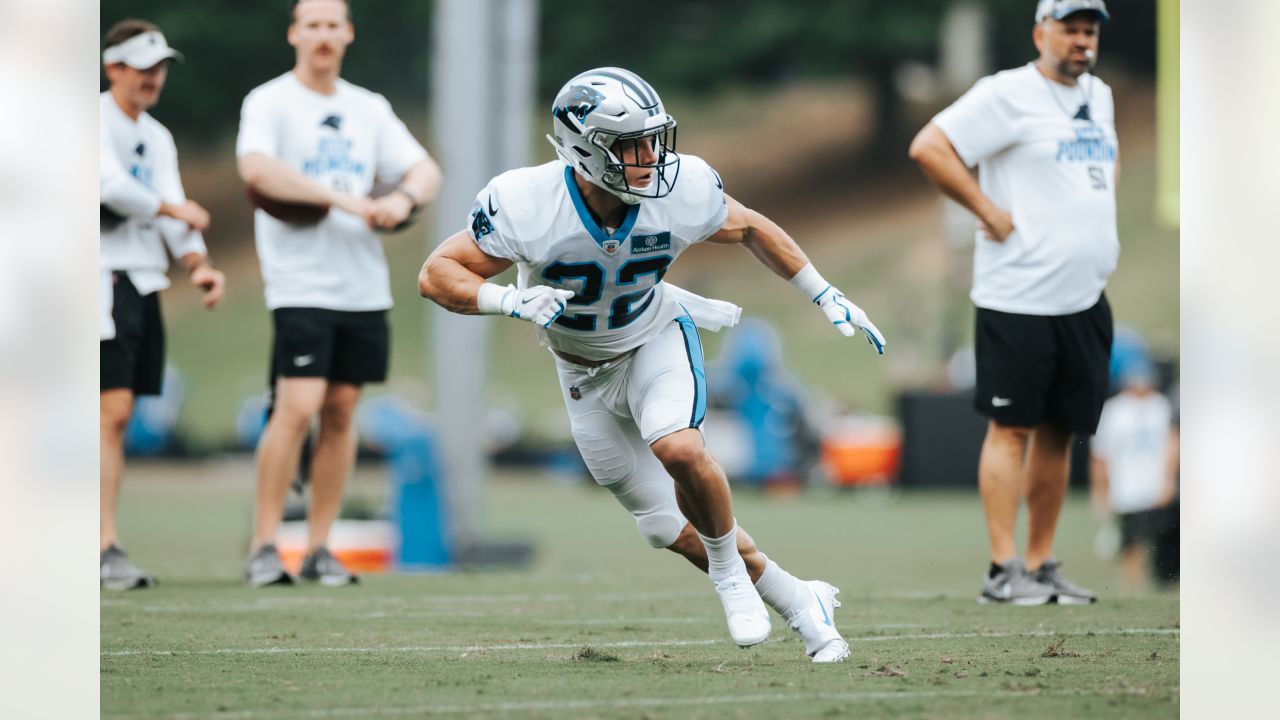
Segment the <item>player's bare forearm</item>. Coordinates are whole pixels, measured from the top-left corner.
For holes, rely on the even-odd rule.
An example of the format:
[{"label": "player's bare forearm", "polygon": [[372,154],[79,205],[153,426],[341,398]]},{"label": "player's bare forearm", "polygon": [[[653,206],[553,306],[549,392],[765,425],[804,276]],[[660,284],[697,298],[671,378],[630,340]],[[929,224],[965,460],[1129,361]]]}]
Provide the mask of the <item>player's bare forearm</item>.
[{"label": "player's bare forearm", "polygon": [[789,280],[810,262],[795,241],[780,227],[764,215],[746,207],[726,194],[728,212],[725,222],[719,231],[706,241],[721,244],[738,244],[744,246],[765,266],[784,279]]},{"label": "player's bare forearm", "polygon": [[913,140],[908,153],[910,158],[918,164],[926,176],[937,185],[942,192],[971,211],[976,216],[985,222],[991,222],[993,213],[999,210],[981,190],[979,185],[963,162],[945,134],[938,126],[928,123]]},{"label": "player's bare forearm", "polygon": [[280,160],[258,153],[250,153],[238,158],[238,168],[240,176],[249,187],[267,197],[280,202],[297,203],[315,205],[339,205],[338,193],[313,180]]},{"label": "player's bare forearm", "polygon": [[433,201],[438,194],[442,181],[442,173],[437,163],[431,157],[427,157],[410,167],[399,183],[399,187],[412,196],[415,205],[423,205]]},{"label": "player's bare forearm", "polygon": [[179,261],[183,268],[189,273],[206,264],[210,264],[207,255],[199,252],[190,252],[183,254]]},{"label": "player's bare forearm", "polygon": [[478,247],[467,231],[463,230],[441,243],[425,262],[419,274],[418,287],[421,296],[434,302],[452,312],[463,314],[479,314],[477,303],[477,292],[486,279],[502,272],[511,266],[511,261],[489,256]]}]

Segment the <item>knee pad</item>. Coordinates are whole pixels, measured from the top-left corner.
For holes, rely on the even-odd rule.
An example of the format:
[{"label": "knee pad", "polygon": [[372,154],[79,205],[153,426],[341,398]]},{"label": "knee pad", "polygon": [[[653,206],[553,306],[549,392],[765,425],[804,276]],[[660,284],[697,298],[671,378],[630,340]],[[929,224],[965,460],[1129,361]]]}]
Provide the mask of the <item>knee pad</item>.
[{"label": "knee pad", "polygon": [[687,521],[681,514],[666,509],[635,517],[637,527],[651,547],[658,549],[664,549],[669,547],[677,540]]}]

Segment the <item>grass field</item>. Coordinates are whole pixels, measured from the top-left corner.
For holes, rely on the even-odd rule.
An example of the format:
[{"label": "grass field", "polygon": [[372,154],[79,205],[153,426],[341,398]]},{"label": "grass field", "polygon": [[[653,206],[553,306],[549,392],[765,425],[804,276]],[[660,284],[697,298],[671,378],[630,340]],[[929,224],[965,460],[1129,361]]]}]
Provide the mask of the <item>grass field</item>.
[{"label": "grass field", "polygon": [[[500,475],[489,486],[486,516],[494,536],[530,538],[538,547],[529,571],[367,577],[361,587],[248,589],[237,583],[250,526],[252,467],[240,459],[192,465],[139,465],[129,470],[122,507],[122,533],[134,559],[162,577],[156,590],[103,594],[101,614],[101,701],[103,718],[554,717],[657,717],[1166,718],[1177,714],[1179,689],[1179,601],[1176,593],[1124,594],[1112,587],[1116,569],[1093,556],[1094,522],[1082,497],[1070,499],[1060,523],[1058,553],[1072,577],[1104,594],[1098,606],[1022,608],[979,606],[973,601],[985,560],[985,538],[977,498],[968,494],[910,494],[894,498],[816,493],[782,499],[739,492],[736,514],[770,556],[801,577],[821,577],[843,588],[837,623],[854,652],[844,665],[814,667],[803,657],[801,644],[775,619],[771,642],[746,652],[731,645],[714,592],[703,577],[675,556],[646,547],[629,518],[604,490],[525,475]],[[375,503],[383,490],[377,468],[362,468],[350,496]]]}]

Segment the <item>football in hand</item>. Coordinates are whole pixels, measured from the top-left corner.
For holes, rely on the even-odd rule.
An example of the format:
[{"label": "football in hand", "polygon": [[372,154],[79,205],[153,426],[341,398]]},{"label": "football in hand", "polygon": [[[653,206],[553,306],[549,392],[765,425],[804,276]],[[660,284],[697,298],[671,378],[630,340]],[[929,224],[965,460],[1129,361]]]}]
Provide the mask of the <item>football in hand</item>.
[{"label": "football in hand", "polygon": [[274,218],[290,224],[305,225],[318,223],[328,215],[330,209],[329,205],[322,205],[303,203],[296,203],[280,201],[267,197],[250,186],[246,191],[250,203],[256,208],[261,209]]}]

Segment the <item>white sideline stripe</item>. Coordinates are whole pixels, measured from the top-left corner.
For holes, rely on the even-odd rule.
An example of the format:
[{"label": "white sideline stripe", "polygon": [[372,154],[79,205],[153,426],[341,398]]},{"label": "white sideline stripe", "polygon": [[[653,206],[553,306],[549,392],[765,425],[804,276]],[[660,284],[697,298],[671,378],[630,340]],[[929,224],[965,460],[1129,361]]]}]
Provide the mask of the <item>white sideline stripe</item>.
[{"label": "white sideline stripe", "polygon": [[[604,602],[616,601],[685,599],[707,597],[707,592],[619,592],[572,594],[559,593],[537,594],[504,594],[494,593],[455,595],[425,595],[408,600],[398,597],[360,598],[360,605],[390,605],[403,608],[407,604],[525,602],[579,602],[585,600]],[[334,598],[278,596],[258,598],[251,602],[221,604],[217,601],[206,603],[159,603],[121,598],[102,598],[100,606],[106,608],[128,608],[151,612],[211,612],[281,610],[290,610],[300,606],[322,606],[344,609],[350,607],[350,603]],[[884,600],[942,600],[969,599],[970,595],[959,595],[942,591],[921,590],[897,592],[861,594],[846,592],[843,598],[845,602]]]},{"label": "white sideline stripe", "polygon": [[[656,697],[586,700],[536,701],[406,706],[370,706],[355,708],[334,708],[282,713],[279,708],[262,711],[221,712],[201,715],[186,713],[163,715],[170,720],[199,720],[203,718],[216,718],[220,720],[250,720],[254,718],[290,716],[312,718],[362,717],[374,715],[386,716],[497,713],[528,711],[563,711],[601,708],[620,709],[632,708],[731,705],[791,702],[856,702],[945,698],[995,697],[1088,696],[1147,696],[1156,699],[1171,699],[1177,688],[1170,688],[1168,697],[1163,692],[1147,693],[1143,687],[1119,690],[945,690],[790,693],[728,695],[688,698],[666,698]],[[134,715],[114,715],[106,717],[117,719],[141,717]]]},{"label": "white sideline stripe", "polygon": [[1180,635],[1180,629],[1170,628],[1121,628],[1080,631],[1020,631],[969,633],[931,633],[850,637],[845,638],[850,642],[875,642],[899,640],[965,639],[986,638],[1033,637],[1055,637],[1059,636],[1072,637],[1132,635]]},{"label": "white sideline stripe", "polygon": [[[588,645],[597,648],[659,647],[672,646],[702,646],[723,643],[725,639],[702,639],[698,640],[669,640],[596,642],[588,641],[549,643],[522,643],[487,645],[387,646],[361,647],[300,647],[224,648],[200,650],[120,650],[99,652],[101,657],[219,655],[389,653],[482,652],[512,650],[539,650],[581,648]],[[1121,628],[1080,631],[1043,631],[964,633],[933,633],[846,637],[849,643],[915,640],[1033,637],[1072,637],[1132,635],[1179,635],[1181,629],[1169,628]]]},{"label": "white sideline stripe", "polygon": [[[407,609],[421,604],[428,605],[441,603],[552,602],[576,602],[588,601],[609,602],[686,599],[715,596],[702,592],[613,592],[609,593],[558,594],[503,594],[425,595],[411,599],[399,598],[372,598],[361,596],[358,601],[361,606],[384,605]],[[137,609],[146,612],[220,612],[236,611],[257,612],[267,610],[291,610],[301,606],[323,606],[343,610],[352,606],[353,602],[342,602],[335,598],[297,597],[262,597],[251,602],[225,603],[214,601],[206,603],[153,603],[148,601],[111,598],[100,600],[101,607]]]},{"label": "white sideline stripe", "polygon": [[705,640],[670,640],[595,642],[585,641],[566,643],[522,643],[487,645],[392,646],[362,647],[307,647],[225,648],[189,651],[179,650],[137,650],[103,651],[101,656],[133,656],[140,655],[163,656],[196,655],[310,654],[413,653],[454,652],[466,653],[511,650],[576,649],[589,645],[594,648],[615,648],[708,645],[722,641],[709,639]]}]

